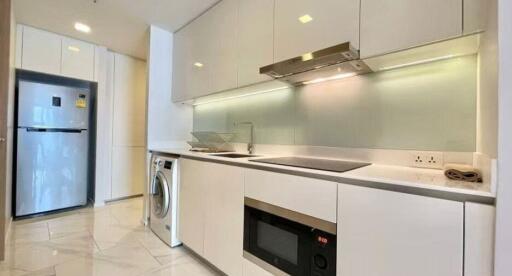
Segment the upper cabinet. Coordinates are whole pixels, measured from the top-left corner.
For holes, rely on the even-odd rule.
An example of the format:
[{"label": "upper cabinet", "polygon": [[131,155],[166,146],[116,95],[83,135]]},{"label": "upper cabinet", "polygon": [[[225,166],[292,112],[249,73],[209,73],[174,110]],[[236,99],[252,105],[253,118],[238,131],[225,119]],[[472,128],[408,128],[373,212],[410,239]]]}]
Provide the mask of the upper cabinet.
[{"label": "upper cabinet", "polygon": [[269,80],[267,76],[259,74],[259,68],[271,64],[346,42],[350,42],[353,48],[360,51],[360,57],[365,58],[381,55],[484,30],[486,20],[485,16],[488,5],[487,0],[292,0],[223,0],[176,33],[174,39],[173,89],[172,94],[173,101],[185,101],[227,90],[242,87]]},{"label": "upper cabinet", "polygon": [[77,40],[69,38],[64,37],[62,40],[62,48],[61,71],[62,75],[75,78],[88,80],[92,80],[94,76],[94,59],[95,49],[94,45]]},{"label": "upper cabinet", "polygon": [[22,69],[61,76],[93,81],[94,77],[94,73],[95,57],[94,59],[95,46],[92,44],[62,36],[49,32],[27,26],[19,25],[17,29],[18,32],[17,37],[17,51],[22,54],[17,58],[21,61],[16,64]]},{"label": "upper cabinet", "polygon": [[363,58],[391,52],[461,35],[462,31],[463,4],[462,0],[361,0],[361,34],[360,32],[361,45],[360,51]]},{"label": "upper cabinet", "polygon": [[62,45],[60,36],[52,33],[33,28],[26,26],[22,27],[22,39],[23,41],[21,45],[22,48],[21,65],[23,69],[40,72],[51,74],[60,74],[61,70],[61,52]]},{"label": "upper cabinet", "polygon": [[200,17],[185,28],[175,34],[174,39],[173,66],[173,89],[172,97],[173,101],[182,101],[190,99],[206,93],[208,90],[208,71],[212,65],[209,58],[205,44],[208,44],[206,35],[208,31],[203,28],[205,20]]},{"label": "upper cabinet", "polygon": [[485,30],[487,21],[487,15],[492,1],[484,0],[464,0],[463,11],[464,22],[463,23],[463,34],[469,34]]},{"label": "upper cabinet", "polygon": [[173,69],[173,90],[172,97],[173,101],[183,101],[220,91],[237,87],[237,65],[236,34],[237,0],[223,0],[200,17],[175,34],[175,39]]},{"label": "upper cabinet", "polygon": [[268,76],[260,74],[259,68],[273,63],[273,58],[274,50],[273,46],[274,10],[274,0],[239,0],[237,45],[238,53],[238,86],[245,86],[271,79]]},{"label": "upper cabinet", "polygon": [[237,87],[237,65],[236,32],[238,0],[223,0],[204,15],[206,21],[204,26],[208,29],[207,36],[209,38],[207,42],[211,63],[209,70],[209,92],[217,92]]},{"label": "upper cabinet", "polygon": [[359,16],[360,0],[276,0],[275,7],[275,27],[274,40],[275,61],[280,61],[295,57],[310,52],[322,49],[342,43],[346,42],[350,42],[355,49],[359,49]]}]

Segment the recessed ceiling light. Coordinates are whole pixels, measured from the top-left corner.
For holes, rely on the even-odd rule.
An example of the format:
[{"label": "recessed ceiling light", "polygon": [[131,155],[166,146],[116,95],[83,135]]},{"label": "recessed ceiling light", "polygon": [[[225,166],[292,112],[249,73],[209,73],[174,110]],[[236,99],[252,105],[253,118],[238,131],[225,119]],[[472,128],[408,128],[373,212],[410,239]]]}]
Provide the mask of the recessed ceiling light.
[{"label": "recessed ceiling light", "polygon": [[199,68],[200,68],[204,66],[203,64],[199,62],[195,62],[194,65],[195,66]]},{"label": "recessed ceiling light", "polygon": [[313,18],[308,14],[306,14],[302,16],[297,19],[302,23],[305,24],[313,20]]},{"label": "recessed ceiling light", "polygon": [[75,46],[68,46],[68,50],[76,52],[80,52],[80,48],[79,48]]},{"label": "recessed ceiling light", "polygon": [[305,53],[307,54],[303,54],[302,57],[302,61],[308,61],[312,59],[313,59],[313,54],[311,53]]},{"label": "recessed ceiling light", "polygon": [[91,29],[90,26],[87,25],[79,22],[76,22],[74,26],[74,28],[78,31],[86,33],[90,33]]}]

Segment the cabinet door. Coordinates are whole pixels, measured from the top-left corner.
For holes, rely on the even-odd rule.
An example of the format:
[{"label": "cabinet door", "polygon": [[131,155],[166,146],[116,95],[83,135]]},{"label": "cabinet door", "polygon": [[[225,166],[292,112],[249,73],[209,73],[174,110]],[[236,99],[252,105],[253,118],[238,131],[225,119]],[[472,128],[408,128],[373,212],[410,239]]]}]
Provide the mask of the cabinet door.
[{"label": "cabinet door", "polygon": [[483,31],[486,29],[486,25],[490,8],[495,6],[491,4],[494,0],[464,0],[463,10],[463,34],[469,34],[474,33],[479,31]]},{"label": "cabinet door", "polygon": [[342,43],[346,42],[350,42],[354,48],[359,49],[359,16],[360,0],[276,0],[275,7],[275,60],[276,62],[292,58],[310,52],[322,49]]},{"label": "cabinet door", "polygon": [[243,276],[271,276],[273,275],[262,268],[250,261],[246,259],[244,259],[243,262]]},{"label": "cabinet door", "polygon": [[142,194],[144,185],[145,154],[146,104],[146,87],[145,62],[123,55],[115,53],[113,56],[113,73],[111,74],[113,87],[112,110],[112,193],[111,195],[113,199]]},{"label": "cabinet door", "polygon": [[462,0],[361,0],[361,57],[368,57],[373,56],[420,45],[457,36],[462,34]]},{"label": "cabinet door", "polygon": [[465,203],[465,233],[464,276],[493,276],[494,252],[495,214],[496,210],[494,206],[471,203]]},{"label": "cabinet door", "polygon": [[94,80],[94,45],[81,41],[64,37],[62,40],[62,49],[61,70],[61,74],[65,76],[79,79],[88,80]]},{"label": "cabinet door", "polygon": [[117,199],[137,195],[142,195],[145,183],[146,183],[145,173],[146,163],[146,151],[144,147],[134,147],[114,146],[112,150],[112,186],[111,195],[112,199]]},{"label": "cabinet door", "polygon": [[23,30],[22,55],[22,68],[28,70],[57,75],[61,74],[61,37],[55,34],[30,27],[24,25]]},{"label": "cabinet door", "polygon": [[338,264],[337,275],[366,276],[461,276],[463,267],[463,203],[414,195],[340,184],[338,188],[338,239],[337,244]]},{"label": "cabinet door", "polygon": [[243,265],[243,220],[244,216],[243,183],[243,169],[239,167],[225,165],[212,163],[204,163],[207,168],[205,174],[206,206],[204,245],[204,257],[222,271],[228,275],[242,275]]},{"label": "cabinet door", "polygon": [[145,146],[146,116],[146,85],[145,62],[123,55],[115,53],[114,56],[114,79],[113,118],[113,142],[115,146]]},{"label": "cabinet door", "polygon": [[239,3],[237,49],[238,47],[238,86],[245,86],[271,79],[269,77],[260,73],[259,68],[273,63],[273,38],[274,16],[274,0],[240,0]]},{"label": "cabinet door", "polygon": [[178,32],[174,35],[173,74],[173,84],[172,99],[176,102],[190,100],[200,95],[208,94],[208,73],[212,66],[211,60],[207,52],[207,48],[210,44],[207,40],[207,31],[205,27],[207,23],[202,16],[194,21]]},{"label": "cabinet door", "polygon": [[179,215],[178,236],[181,241],[199,255],[204,256],[204,241],[205,197],[206,199],[205,188],[207,183],[205,181],[207,177],[205,168],[203,162],[181,158],[180,161],[180,166],[179,209],[178,207]]},{"label": "cabinet door", "polygon": [[206,36],[207,40],[204,44],[202,42],[201,46],[206,48],[211,59],[211,65],[208,71],[209,75],[209,87],[206,93],[197,95],[201,96],[225,90],[232,89],[237,87],[237,51],[236,42],[237,18],[238,0],[223,0],[202,16],[204,21],[203,26],[208,31]]}]

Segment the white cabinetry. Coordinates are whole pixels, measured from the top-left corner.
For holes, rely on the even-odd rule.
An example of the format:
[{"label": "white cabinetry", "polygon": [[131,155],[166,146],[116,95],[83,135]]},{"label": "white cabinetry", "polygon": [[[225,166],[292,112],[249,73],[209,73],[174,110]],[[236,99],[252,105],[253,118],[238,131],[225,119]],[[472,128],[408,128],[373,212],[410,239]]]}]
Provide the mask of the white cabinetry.
[{"label": "white cabinetry", "polygon": [[206,45],[210,52],[211,62],[208,79],[209,85],[209,89],[204,95],[237,87],[237,55],[236,44],[237,16],[238,0],[223,0],[202,16],[206,19],[204,25],[208,31],[208,40]]},{"label": "white cabinetry", "polygon": [[91,81],[94,80],[95,58],[95,46],[92,44],[62,36],[53,33],[22,25],[18,25],[17,32],[17,48],[20,53],[18,58],[17,66],[22,69],[44,73],[63,76]]},{"label": "white cabinetry", "polygon": [[173,66],[173,88],[172,97],[173,101],[183,101],[191,99],[208,92],[208,72],[212,66],[210,58],[207,52],[208,46],[206,24],[204,17],[200,17],[178,32],[174,35]]},{"label": "white cabinetry", "polygon": [[295,57],[306,53],[326,48],[345,42],[350,42],[354,48],[359,49],[359,16],[360,0],[324,0],[320,1],[312,0],[276,0],[275,7],[275,27],[274,40],[275,61],[280,61]]},{"label": "white cabinetry", "polygon": [[463,11],[463,30],[464,34],[470,34],[475,32],[482,31],[486,29],[487,14],[489,14],[489,9],[492,5],[488,3],[496,0],[464,0]]},{"label": "white cabinetry", "polygon": [[273,63],[273,45],[274,11],[274,0],[239,0],[237,45],[238,55],[238,86],[245,86],[271,79],[267,76],[259,73],[259,68]]},{"label": "white cabinetry", "polygon": [[340,184],[338,188],[338,229],[337,252],[338,256],[337,275],[366,276],[404,276],[408,275],[423,276],[461,276],[463,268],[463,222],[464,216],[463,203],[375,189]]},{"label": "white cabinetry", "polygon": [[246,169],[244,174],[245,196],[254,199],[277,206],[314,217],[331,222],[336,223],[337,189],[337,183],[333,182],[303,177],[291,175],[251,169]]},{"label": "white cabinetry", "polygon": [[173,67],[173,101],[185,101],[219,91],[237,87],[237,65],[236,34],[237,0],[223,0],[200,17],[175,34],[174,60]]},{"label": "white cabinetry", "polygon": [[211,163],[207,163],[206,183],[205,216],[204,257],[222,271],[228,275],[242,275],[243,251],[244,200],[243,199],[243,168]]},{"label": "white cabinetry", "polygon": [[243,197],[243,169],[238,167],[199,161],[187,159],[181,159],[180,170],[180,192],[179,213],[180,217],[179,232],[179,237],[183,243],[228,275],[242,275],[243,263],[242,253],[243,249],[243,212],[244,208]]},{"label": "white cabinetry", "polygon": [[56,34],[26,26],[23,26],[22,31],[23,32],[22,39],[22,52],[21,63],[22,69],[23,69],[57,75],[61,73],[61,36]]},{"label": "white cabinetry", "polygon": [[142,194],[145,181],[145,147],[146,85],[145,62],[123,55],[115,53],[113,61],[113,96],[112,115],[113,113],[112,126],[112,183],[111,198],[113,199]]},{"label": "white cabinetry", "polygon": [[495,213],[495,207],[493,206],[471,203],[465,203],[465,233],[464,276],[493,276],[494,252]]},{"label": "white cabinetry", "polygon": [[360,37],[361,49],[361,57],[368,57],[395,51],[420,45],[431,42],[458,36],[462,34],[463,0],[431,0],[427,1],[421,0],[361,0],[361,30]]},{"label": "white cabinetry", "polygon": [[73,39],[64,37],[63,36],[62,41],[61,74],[65,76],[75,78],[87,80],[94,80],[94,63],[95,49],[94,45],[78,40]]},{"label": "white cabinetry", "polygon": [[204,236],[205,214],[206,202],[205,204],[206,193],[205,188],[208,183],[208,176],[204,173],[207,171],[205,163],[193,160],[181,158],[180,161],[180,177],[179,200],[179,224],[178,235],[180,240],[188,247],[198,254],[204,257]]},{"label": "white cabinetry", "polygon": [[261,268],[261,267],[246,259],[244,259],[243,262],[243,276],[272,276],[272,274]]}]

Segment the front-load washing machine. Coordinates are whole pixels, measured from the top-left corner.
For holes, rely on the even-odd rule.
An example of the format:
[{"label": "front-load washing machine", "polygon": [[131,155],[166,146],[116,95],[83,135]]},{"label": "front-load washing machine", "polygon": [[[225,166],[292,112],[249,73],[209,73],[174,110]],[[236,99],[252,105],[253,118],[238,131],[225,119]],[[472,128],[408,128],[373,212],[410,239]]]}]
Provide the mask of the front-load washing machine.
[{"label": "front-load washing machine", "polygon": [[161,155],[152,155],[151,182],[149,192],[150,211],[149,218],[149,224],[152,231],[163,241],[172,247],[177,246],[181,244],[177,236],[177,217],[178,195],[178,159]]}]

